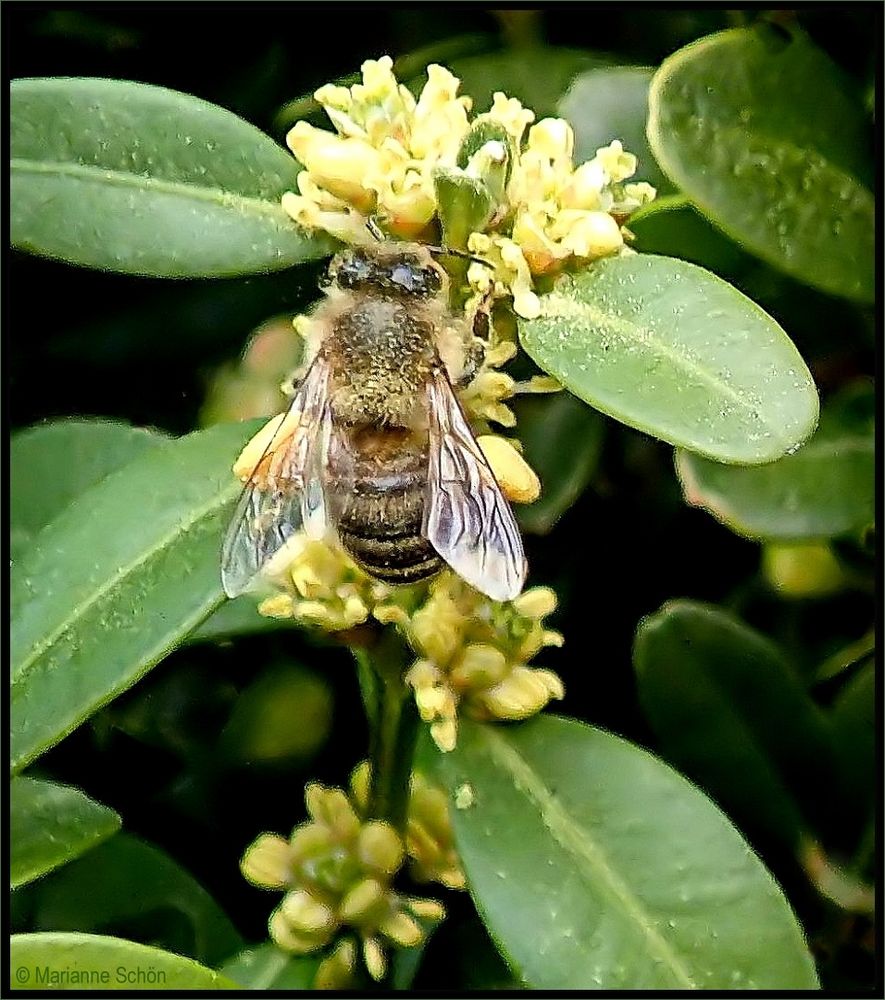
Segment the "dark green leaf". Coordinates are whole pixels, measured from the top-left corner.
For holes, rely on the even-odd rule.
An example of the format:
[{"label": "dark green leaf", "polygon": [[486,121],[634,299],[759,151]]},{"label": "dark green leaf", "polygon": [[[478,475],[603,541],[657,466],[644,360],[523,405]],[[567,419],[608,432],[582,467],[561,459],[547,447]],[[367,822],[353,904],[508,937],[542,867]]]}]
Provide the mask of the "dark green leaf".
[{"label": "dark green leaf", "polygon": [[735,29],[703,38],[667,58],[655,75],[650,89],[648,135],[651,148],[666,173],[714,222],[752,252],[779,269],[822,291],[872,303],[874,288],[874,200],[870,185],[872,163],[869,128],[865,112],[842,71],[801,34],[786,43],[777,40],[766,30]]},{"label": "dark green leaf", "polygon": [[845,783],[865,816],[870,816],[875,803],[875,792],[877,787],[876,770],[879,758],[876,747],[877,728],[876,721],[877,696],[874,663],[870,661],[852,677],[841,692],[833,705],[830,716],[837,748],[842,763]]},{"label": "dark green leaf", "polygon": [[11,86],[11,233],[13,245],[32,252],[99,269],[163,277],[223,276],[275,270],[329,253],[331,245],[300,230],[280,208],[282,193],[297,189],[298,164],[269,137],[225,109],[174,91],[124,80],[55,78],[17,80]]},{"label": "dark green leaf", "polygon": [[241,635],[262,634],[283,629],[297,627],[292,619],[271,618],[258,614],[257,608],[260,600],[247,594],[225,602],[194,630],[187,637],[187,642],[222,641]]},{"label": "dark green leaf", "polygon": [[517,727],[463,724],[456,751],[438,757],[438,770],[452,796],[465,782],[473,788],[473,805],[451,809],[457,844],[475,902],[493,937],[527,987],[538,989],[813,989],[816,985],[814,967],[795,917],[771,876],[729,822],[695,787],[645,751],[608,733],[556,716],[541,716]]},{"label": "dark green leaf", "polygon": [[535,113],[536,120],[556,113],[558,102],[578,74],[595,66],[609,65],[610,58],[578,49],[538,46],[451,60],[447,65],[451,72],[462,81],[459,93],[473,97],[473,112],[483,112],[490,109],[494,92],[502,91],[509,97],[516,97]]},{"label": "dark green leaf", "polygon": [[217,426],[153,448],[80,495],[41,533],[15,568],[11,581],[12,765],[16,771],[50,747],[115,696],[132,685],[223,601],[219,571],[220,537],[232,503],[241,488],[229,469],[241,446],[260,421],[241,424]]},{"label": "dark green leaf", "polygon": [[598,261],[581,273],[560,277],[552,292],[542,296],[540,317],[519,322],[520,339],[529,356],[580,398],[627,425],[721,461],[751,464],[773,460],[803,442],[816,424],[818,403],[810,373],[791,341],[773,318],[731,286],[693,264],[651,255],[630,255]]},{"label": "dark green leaf", "polygon": [[221,973],[241,987],[252,990],[311,990],[320,960],[314,956],[292,956],[279,949],[270,941],[245,950],[221,966]]},{"label": "dark green leaf", "polygon": [[75,496],[135,458],[139,453],[165,440],[165,434],[116,422],[99,420],[66,420],[33,426],[13,436],[10,449],[10,466],[12,473],[10,488],[10,542],[13,561],[20,555],[37,531],[59,514]]},{"label": "dark green leaf", "polygon": [[212,966],[242,947],[242,939],[227,916],[196,880],[160,849],[125,834],[120,834],[39,885],[34,915],[35,928],[62,931],[108,932],[118,929],[128,921],[160,911],[167,929],[175,923],[167,918],[170,910],[182,914],[187,920],[189,932],[181,943],[165,936],[161,942]]},{"label": "dark green leaf", "polygon": [[793,846],[809,823],[828,829],[837,804],[841,804],[836,758],[826,721],[788,665],[781,651],[771,642],[719,608],[688,601],[672,601],[640,623],[636,636],[634,654],[640,702],[669,760],[697,781],[743,824],[772,833]]},{"label": "dark green leaf", "polygon": [[629,217],[628,228],[636,238],[633,247],[640,252],[670,256],[696,264],[731,282],[747,268],[748,262],[755,262],[738,245],[718,230],[682,195],[670,195],[656,199]]},{"label": "dark green leaf", "polygon": [[818,430],[802,448],[774,463],[756,468],[731,468],[687,452],[676,452],[676,467],[687,503],[704,508],[735,532],[753,538],[796,541],[829,538],[857,531],[874,522],[875,442],[872,423],[862,424],[836,400],[824,408]]},{"label": "dark green leaf", "polygon": [[45,990],[141,990],[150,989],[173,990],[207,990],[236,989],[236,983],[190,959],[138,943],[111,937],[78,933],[39,933],[15,935],[10,940],[10,958],[13,988]]},{"label": "dark green leaf", "polygon": [[51,782],[19,776],[12,779],[10,787],[10,883],[13,888],[31,881],[89,851],[119,829],[121,825],[120,817],[111,809],[94,801],[77,789]]},{"label": "dark green leaf", "polygon": [[650,68],[634,66],[613,66],[593,69],[576,78],[558,105],[558,113],[572,125],[575,133],[574,162],[580,163],[592,158],[599,148],[607,146],[615,139],[620,139],[625,149],[638,157],[637,171],[632,179],[650,182],[660,193],[672,190],[673,186],[660,169],[648,145],[646,130],[649,87],[653,72]]},{"label": "dark green leaf", "polygon": [[530,505],[520,505],[515,511],[523,531],[547,535],[562,515],[578,499],[593,477],[600,457],[605,431],[605,422],[599,415],[569,393],[563,392],[550,397],[529,396],[518,398],[515,407],[518,419],[519,435],[527,461],[539,476],[542,488],[540,498]]}]

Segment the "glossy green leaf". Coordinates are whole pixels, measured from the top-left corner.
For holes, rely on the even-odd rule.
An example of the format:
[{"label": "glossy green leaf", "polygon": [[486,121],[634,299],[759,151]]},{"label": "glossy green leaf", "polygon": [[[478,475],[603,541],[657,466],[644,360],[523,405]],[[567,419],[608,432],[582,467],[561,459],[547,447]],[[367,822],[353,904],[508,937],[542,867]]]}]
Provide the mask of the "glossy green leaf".
[{"label": "glossy green leaf", "polygon": [[90,993],[95,990],[228,990],[237,988],[237,984],[219,973],[182,956],[134,942],[117,938],[81,933],[58,933],[14,934],[10,941],[11,987],[32,990],[84,990]]},{"label": "glossy green leaf", "polygon": [[649,96],[648,136],[651,148],[665,172],[714,222],[752,252],[779,269],[825,292],[872,303],[874,288],[874,199],[871,187],[872,161],[869,126],[865,111],[844,73],[804,36],[797,34],[786,42],[766,28],[729,30],[698,40],[666,59],[654,76]]},{"label": "glossy green leaf", "polygon": [[668,759],[707,790],[741,825],[767,831],[793,846],[808,827],[829,828],[840,800],[837,760],[826,720],[789,666],[782,651],[762,635],[715,606],[684,600],[670,602],[640,623],[635,637],[634,658],[640,703]]},{"label": "glossy green leaf", "polygon": [[223,600],[219,571],[220,540],[230,507],[240,488],[229,468],[257,421],[242,424],[220,425],[153,448],[77,497],[38,537],[15,567],[11,582],[11,764],[16,771],[38,756],[154,666]]},{"label": "glossy green leaf", "polygon": [[642,253],[670,256],[696,264],[731,282],[755,260],[724,234],[718,230],[682,195],[669,195],[656,199],[630,216],[628,227],[635,237],[632,247]]},{"label": "glossy green leaf", "polygon": [[281,269],[330,252],[330,244],[299,229],[283,211],[279,201],[284,192],[297,189],[298,164],[285,150],[255,127],[226,110],[186,94],[133,82],[101,79],[53,78],[13,81],[10,106],[11,202],[10,230],[13,244],[21,249],[82,265],[119,272],[167,277],[225,276]]},{"label": "glossy green leaf", "polygon": [[461,82],[459,93],[473,98],[473,111],[479,113],[489,110],[495,91],[502,91],[509,97],[516,97],[535,113],[537,119],[556,114],[558,102],[577,75],[593,67],[610,64],[610,58],[583,50],[564,47],[536,46],[454,59],[446,65]]},{"label": "glossy green leaf", "polygon": [[[143,920],[155,912],[164,931],[152,940],[213,966],[242,947],[243,940],[227,916],[196,880],[160,849],[128,835],[121,833],[45,881],[38,888],[33,919],[35,928],[61,931],[114,932],[137,918]],[[184,934],[175,935],[180,923],[169,918],[171,913],[181,914],[186,924]]]},{"label": "glossy green leaf", "polygon": [[601,260],[579,274],[562,276],[550,293],[542,296],[539,318],[519,321],[522,346],[541,368],[556,377],[579,398],[629,426],[723,462],[751,464],[770,461],[799,445],[811,432],[817,420],[817,396],[811,376],[799,353],[779,325],[752,301],[710,273],[687,262],[650,255],[632,255]]},{"label": "glossy green leaf", "polygon": [[877,694],[874,662],[870,661],[849,680],[833,704],[830,714],[837,750],[842,764],[845,783],[865,818],[871,815],[874,807],[877,785],[876,769],[879,758],[876,747],[877,739],[876,709],[882,698]]},{"label": "glossy green leaf", "polygon": [[592,158],[599,148],[607,146],[616,138],[621,141],[625,150],[637,156],[637,169],[630,182],[642,180],[652,184],[660,193],[672,190],[673,185],[660,169],[648,145],[646,130],[649,87],[653,73],[653,69],[636,66],[613,66],[592,69],[575,79],[559,104],[557,113],[572,125],[575,135],[574,162],[580,163]]},{"label": "glossy green leaf", "polygon": [[547,714],[515,727],[463,724],[455,752],[437,756],[437,770],[452,796],[465,783],[473,789],[473,805],[451,809],[457,845],[475,902],[494,939],[524,984],[534,989],[813,989],[816,985],[814,967],[795,917],[771,876],[723,814],[695,787],[650,754],[612,734]]},{"label": "glossy green leaf", "polygon": [[167,439],[164,434],[118,422],[99,420],[63,420],[34,426],[13,435],[10,448],[10,543],[13,562],[20,555],[37,531],[59,514],[75,496],[132,460],[143,451]]},{"label": "glossy green leaf", "polygon": [[272,618],[260,615],[257,610],[260,600],[247,594],[225,602],[186,637],[188,642],[222,641],[242,635],[264,634],[269,632],[298,627],[292,619]]},{"label": "glossy green leaf", "polygon": [[589,485],[598,465],[605,433],[605,422],[599,415],[569,393],[562,392],[552,396],[528,396],[517,398],[515,405],[518,420],[519,438],[523,445],[525,458],[541,480],[541,495],[534,503],[516,507],[518,522],[524,531],[546,535]]},{"label": "glossy green leaf", "polygon": [[94,801],[77,789],[47,781],[19,776],[12,779],[10,787],[10,885],[14,888],[31,881],[89,851],[116,832],[121,826],[120,817],[111,809]]},{"label": "glossy green leaf", "polygon": [[754,468],[730,468],[687,452],[676,452],[676,467],[687,503],[703,508],[738,534],[753,538],[794,541],[835,537],[862,529],[874,521],[875,465],[875,443],[873,422],[859,422],[836,401],[823,409],[819,429],[801,449],[771,464]]},{"label": "glossy green leaf", "polygon": [[221,973],[239,986],[251,990],[311,990],[320,960],[317,956],[291,956],[269,942],[244,950],[221,966]]}]

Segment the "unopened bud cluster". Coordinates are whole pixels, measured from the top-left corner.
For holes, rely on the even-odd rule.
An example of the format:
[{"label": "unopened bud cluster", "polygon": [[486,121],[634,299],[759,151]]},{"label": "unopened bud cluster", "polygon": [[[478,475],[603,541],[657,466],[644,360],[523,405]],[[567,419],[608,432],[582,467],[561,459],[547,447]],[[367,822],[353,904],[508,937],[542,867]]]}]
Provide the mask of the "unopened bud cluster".
[{"label": "unopened bud cluster", "polygon": [[434,900],[405,896],[393,889],[393,880],[405,862],[405,843],[389,823],[363,818],[343,790],[309,784],[304,793],[310,820],[296,827],[289,839],[273,834],[261,834],[245,853],[240,866],[245,877],[256,886],[286,891],[281,904],[273,911],[268,924],[271,938],[284,951],[299,955],[320,951],[342,937],[320,965],[317,984],[330,988],[345,983],[355,967],[358,941],[365,966],[373,978],[380,980],[386,972],[386,946],[411,947],[420,943],[426,933],[421,922],[436,923],[445,915],[442,905]]},{"label": "unopened bud cluster", "polygon": [[563,681],[553,671],[529,666],[529,662],[545,647],[562,645],[562,635],[544,626],[544,620],[556,607],[556,595],[547,587],[532,588],[511,602],[497,603],[476,592],[452,573],[445,572],[431,584],[428,598],[411,616],[396,607],[386,613],[403,630],[420,657],[408,671],[405,679],[413,689],[421,717],[430,724],[431,735],[441,750],[453,750],[457,739],[457,719],[460,712],[478,720],[516,720],[528,718],[543,709],[550,700],[564,697]]}]

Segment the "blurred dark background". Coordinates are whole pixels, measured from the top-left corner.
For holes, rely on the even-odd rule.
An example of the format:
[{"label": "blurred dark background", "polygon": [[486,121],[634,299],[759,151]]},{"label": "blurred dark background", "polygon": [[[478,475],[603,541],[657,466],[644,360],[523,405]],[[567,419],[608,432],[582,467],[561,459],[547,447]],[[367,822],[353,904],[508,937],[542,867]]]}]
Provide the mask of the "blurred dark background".
[{"label": "blurred dark background", "polygon": [[[5,53],[10,76],[102,76],[144,81],[194,94],[238,113],[282,141],[285,130],[274,125],[281,107],[328,81],[355,71],[365,58],[408,53],[457,40],[466,55],[540,42],[605,53],[624,63],[651,65],[694,38],[761,17],[800,24],[870,93],[878,46],[877,4],[839,4],[776,12],[634,5],[559,5],[537,10],[493,11],[473,5],[265,4],[14,4],[3,5]],[[236,860],[260,830],[286,831],[303,817],[302,786],[310,777],[340,784],[367,748],[354,672],[346,650],[286,631],[179,649],[136,688],[42,759],[39,770],[78,785],[121,812],[128,830],[162,847],[206,886],[249,940],[262,940],[271,901],[241,880]],[[873,598],[842,594],[822,603],[785,605],[759,579],[759,549],[682,502],[669,447],[609,422],[593,483],[546,539],[528,538],[532,582],[554,585],[562,602],[552,624],[565,634],[566,646],[541,657],[565,679],[568,695],[561,710],[656,748],[635,694],[630,648],[638,620],[675,596],[722,603],[789,648],[800,672],[866,629]],[[265,277],[217,281],[163,281],[92,272],[11,252],[7,261],[8,408],[13,430],[56,416],[103,416],[183,434],[196,427],[215,370],[238,357],[253,330],[270,317],[304,311],[314,298],[320,263]],[[860,311],[786,283],[765,303],[795,340],[825,393],[851,375],[873,370],[870,319]],[[257,678],[268,672],[315,700],[316,738],[298,749],[259,759],[246,748],[252,723],[232,720],[235,706]],[[778,877],[813,938],[830,927],[795,862],[742,815],[735,820]],[[852,939],[829,970],[829,984],[851,988],[872,973],[867,949]],[[452,982],[431,946],[426,975],[436,989]],[[27,927],[27,900],[18,917]]]}]

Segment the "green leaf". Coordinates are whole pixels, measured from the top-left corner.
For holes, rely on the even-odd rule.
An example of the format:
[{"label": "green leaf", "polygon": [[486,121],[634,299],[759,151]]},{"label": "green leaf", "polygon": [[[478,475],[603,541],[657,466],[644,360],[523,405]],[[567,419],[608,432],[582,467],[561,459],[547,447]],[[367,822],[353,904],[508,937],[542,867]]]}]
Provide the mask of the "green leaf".
[{"label": "green leaf", "polygon": [[10,545],[13,562],[19,557],[37,531],[59,514],[75,496],[132,460],[143,451],[167,439],[158,432],[111,421],[95,420],[63,420],[34,426],[14,435],[10,446],[10,467],[13,472],[10,485]]},{"label": "green leaf", "polygon": [[786,44],[767,30],[735,29],[702,38],[666,59],[654,76],[649,96],[648,137],[652,150],[665,172],[718,226],[765,261],[809,285],[829,293],[871,303],[874,295],[874,199],[870,184],[872,165],[869,125],[866,114],[842,71],[806,38],[798,33]]},{"label": "green leaf", "polygon": [[260,422],[217,426],[153,448],[77,497],[38,537],[15,568],[11,582],[11,764],[16,771],[53,745],[112,698],[135,683],[223,601],[219,570],[220,539],[229,508],[241,488],[229,469],[239,450]]},{"label": "green leaf", "polygon": [[279,949],[271,942],[266,942],[255,947],[244,950],[221,967],[221,973],[241,987],[252,990],[311,990],[320,960],[314,956],[292,956]]},{"label": "green leaf", "polygon": [[817,986],[813,964],[793,913],[769,873],[724,816],[695,787],[647,752],[606,732],[556,716],[541,716],[514,727],[463,723],[455,752],[437,756],[437,768],[451,795],[466,782],[473,788],[473,805],[451,811],[457,845],[479,913],[515,972],[532,989],[811,989]]},{"label": "green leaf", "polygon": [[799,445],[811,432],[817,420],[817,396],[811,376],[799,353],[779,325],[752,301],[715,276],[691,264],[654,255],[631,255],[601,260],[576,275],[562,275],[551,292],[542,296],[539,318],[519,321],[520,340],[528,354],[579,398],[626,424],[719,461],[752,464],[770,461]]},{"label": "green leaf", "polygon": [[876,773],[878,758],[876,746],[877,742],[876,710],[879,700],[877,696],[874,662],[868,662],[847,683],[832,706],[830,717],[837,749],[842,765],[844,777],[848,790],[855,800],[864,817],[871,817],[875,805]]},{"label": "green leaf", "polygon": [[297,188],[298,165],[291,155],[255,127],[226,110],[185,94],[139,83],[100,79],[53,78],[13,80],[10,99],[11,203],[10,230],[13,244],[22,249],[81,265],[126,273],[167,277],[225,276],[281,269],[331,252],[329,241],[307,235],[281,210],[281,194]]},{"label": "green leaf", "polygon": [[559,47],[536,46],[454,59],[447,63],[448,68],[461,81],[460,94],[473,97],[473,111],[479,113],[489,110],[495,91],[502,91],[509,97],[514,97],[535,112],[536,120],[556,113],[558,102],[576,76],[594,66],[609,65],[611,58],[578,49]]},{"label": "green leaf", "polygon": [[639,209],[629,218],[628,227],[635,237],[633,248],[642,253],[670,256],[696,264],[731,282],[745,271],[750,263],[758,263],[734,242],[718,230],[682,195],[669,195],[655,200]]},{"label": "green leaf", "polygon": [[261,634],[298,627],[293,619],[272,618],[260,615],[257,610],[260,600],[250,594],[246,594],[224,603],[186,637],[188,642],[206,642],[223,641],[237,636]]},{"label": "green leaf", "polygon": [[669,760],[710,793],[744,826],[760,828],[794,847],[808,825],[829,828],[839,798],[837,761],[826,721],[786,661],[780,649],[763,636],[715,606],[682,600],[670,602],[640,623],[635,637],[634,658],[640,703]]},{"label": "green leaf", "polygon": [[558,105],[558,114],[571,124],[575,133],[574,163],[580,163],[592,158],[599,148],[608,146],[615,139],[620,139],[625,150],[637,156],[637,169],[631,181],[643,180],[649,182],[662,194],[674,188],[655,161],[646,137],[649,86],[653,75],[653,69],[637,66],[615,66],[592,69],[575,79]]},{"label": "green leaf", "polygon": [[13,935],[10,942],[11,987],[32,990],[144,990],[205,990],[236,989],[237,984],[224,976],[192,960],[166,951],[118,938],[79,933],[39,933]]},{"label": "green leaf", "polygon": [[[243,940],[227,916],[196,880],[160,849],[122,833],[39,885],[33,918],[35,927],[63,931],[105,932],[118,930],[129,921],[157,913],[162,922],[163,935],[152,939],[213,966],[243,946]],[[169,918],[170,912],[182,914],[187,923],[186,933],[177,940],[174,933],[177,923]]]},{"label": "green leaf", "polygon": [[521,505],[515,510],[521,529],[530,533],[547,534],[589,485],[598,465],[605,433],[605,420],[569,393],[562,392],[550,397],[525,396],[517,398],[515,406],[518,419],[519,438],[523,445],[525,458],[540,478],[542,488],[540,498],[530,505]]},{"label": "green leaf", "polygon": [[10,885],[14,888],[31,881],[89,851],[116,832],[121,826],[120,817],[111,809],[94,801],[76,788],[19,775],[10,782]]},{"label": "green leaf", "polygon": [[[738,534],[752,538],[794,541],[831,538],[857,531],[874,522],[875,443],[873,423],[859,423],[837,398],[824,408],[818,430],[808,442],[796,452],[768,465],[755,468],[730,468],[686,452],[676,452],[676,468],[687,503],[705,509]],[[867,396],[872,404],[872,390]]]}]

